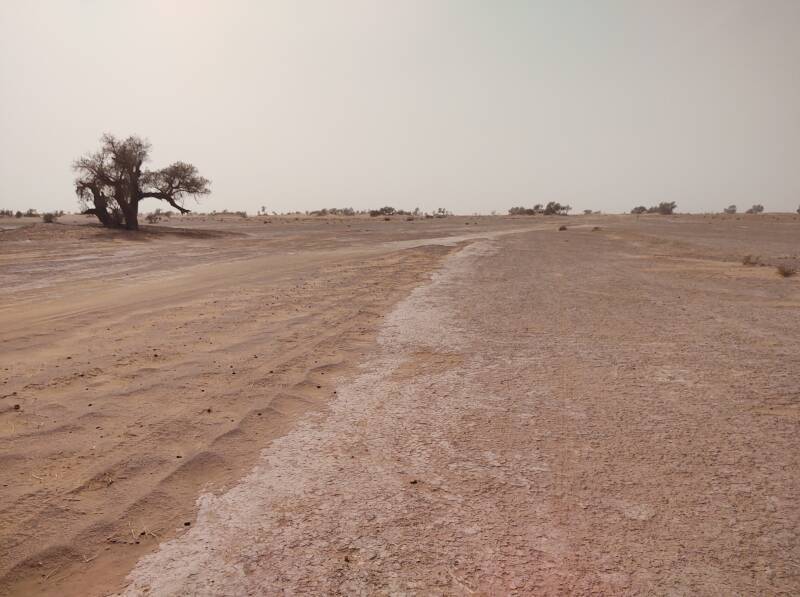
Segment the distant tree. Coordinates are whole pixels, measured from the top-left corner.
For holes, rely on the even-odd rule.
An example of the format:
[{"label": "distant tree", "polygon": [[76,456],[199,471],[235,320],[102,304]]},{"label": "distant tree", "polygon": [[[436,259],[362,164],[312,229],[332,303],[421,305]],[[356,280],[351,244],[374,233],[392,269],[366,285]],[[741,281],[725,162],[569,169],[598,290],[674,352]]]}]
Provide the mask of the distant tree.
[{"label": "distant tree", "polygon": [[572,208],[568,205],[561,205],[559,202],[551,201],[544,207],[543,212],[544,215],[566,215]]},{"label": "distant tree", "polygon": [[758,214],[763,213],[764,209],[763,205],[759,204],[756,204],[746,211],[747,214]]},{"label": "distant tree", "polygon": [[796,211],[799,215],[800,213],[800,205]]},{"label": "distant tree", "polygon": [[17,218],[21,218],[23,217],[23,213],[19,210],[15,212],[14,217]]},{"label": "distant tree", "polygon": [[74,162],[73,168],[76,173],[75,188],[85,214],[93,214],[107,227],[123,226],[130,230],[138,230],[138,219],[139,203],[147,197],[165,201],[182,213],[190,212],[182,205],[185,195],[195,196],[208,194],[210,181],[200,175],[193,165],[179,161],[160,170],[151,171],[141,168],[149,157],[150,146],[148,142],[136,136],[121,140],[108,133],[101,138],[101,147],[99,151],[85,155]]},{"label": "distant tree", "polygon": [[541,205],[537,203],[533,208],[517,207],[513,207],[508,210],[509,215],[526,215],[530,216],[535,215],[539,215],[543,213],[543,209]]},{"label": "distant tree", "polygon": [[589,209],[584,209],[583,211],[584,215],[591,215],[593,212],[593,210]]},{"label": "distant tree", "polygon": [[652,213],[657,213],[663,215],[669,215],[673,214],[677,206],[676,202],[662,202],[657,206],[647,211],[653,210]]},{"label": "distant tree", "polygon": [[391,216],[396,214],[398,212],[394,207],[386,206],[379,209],[374,210],[370,210],[369,215],[373,217],[382,216]]},{"label": "distant tree", "polygon": [[723,210],[725,214],[736,214],[737,212],[737,206],[732,204]]},{"label": "distant tree", "polygon": [[643,214],[647,212],[647,208],[644,206],[638,206],[634,208],[633,208],[630,213],[636,215]]}]

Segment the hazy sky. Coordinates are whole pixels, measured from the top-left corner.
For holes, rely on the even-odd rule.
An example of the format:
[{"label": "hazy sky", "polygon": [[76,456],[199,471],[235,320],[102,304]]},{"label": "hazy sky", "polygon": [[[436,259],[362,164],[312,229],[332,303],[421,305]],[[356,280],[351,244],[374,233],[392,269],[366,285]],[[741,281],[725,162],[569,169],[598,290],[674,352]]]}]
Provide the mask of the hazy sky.
[{"label": "hazy sky", "polygon": [[610,212],[675,199],[681,211],[716,211],[729,204],[763,203],[769,211],[795,210],[800,202],[800,0],[599,0],[538,2],[503,0],[287,1],[113,0],[0,0],[0,208],[76,209],[70,165],[74,158],[97,147],[102,132],[143,135],[153,143],[152,167],[180,159],[194,163],[214,184],[201,209],[302,210],[331,206],[447,208],[458,213],[487,212],[554,200]]}]

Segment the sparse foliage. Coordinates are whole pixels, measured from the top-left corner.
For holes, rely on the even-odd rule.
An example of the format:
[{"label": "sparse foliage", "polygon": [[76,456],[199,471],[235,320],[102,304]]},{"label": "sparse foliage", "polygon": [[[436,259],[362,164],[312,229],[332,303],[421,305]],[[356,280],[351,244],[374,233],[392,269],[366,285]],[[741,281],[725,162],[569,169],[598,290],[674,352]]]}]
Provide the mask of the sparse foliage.
[{"label": "sparse foliage", "polygon": [[731,204],[726,208],[722,211],[726,214],[736,214],[737,212],[737,206],[733,204]]},{"label": "sparse foliage", "polygon": [[788,264],[779,264],[776,269],[778,274],[783,277],[790,277],[794,276],[797,272],[796,268]]},{"label": "sparse foliage", "polygon": [[764,209],[763,205],[759,204],[756,204],[746,211],[747,214],[758,214],[763,213]]},{"label": "sparse foliage", "polygon": [[57,220],[59,216],[58,214],[49,212],[42,215],[42,219],[44,223],[55,223]]},{"label": "sparse foliage", "polygon": [[190,212],[183,205],[184,196],[190,195],[195,197],[209,193],[209,180],[201,176],[193,165],[178,161],[160,170],[154,171],[143,169],[143,165],[149,158],[150,145],[146,140],[133,136],[121,140],[107,133],[101,139],[101,147],[99,151],[85,155],[74,162],[73,168],[76,173],[75,188],[85,213],[96,215],[102,224],[109,227],[120,226],[133,230],[138,229],[138,217],[139,203],[147,197],[165,201],[182,213]]}]

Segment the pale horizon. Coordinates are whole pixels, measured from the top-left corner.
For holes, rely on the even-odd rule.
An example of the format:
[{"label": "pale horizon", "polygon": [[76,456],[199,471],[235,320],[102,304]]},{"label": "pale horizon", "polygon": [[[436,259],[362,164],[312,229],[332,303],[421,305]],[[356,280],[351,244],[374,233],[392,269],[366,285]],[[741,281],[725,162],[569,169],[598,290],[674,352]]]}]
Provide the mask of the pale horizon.
[{"label": "pale horizon", "polygon": [[[285,2],[152,2],[4,2],[0,14],[0,208],[77,211],[71,161],[97,148],[102,133],[145,136],[152,144],[152,168],[180,160],[191,162],[212,182],[212,194],[186,206],[201,211],[307,211],[333,207],[421,209],[429,212],[441,207],[456,213],[505,213],[509,207],[559,201],[579,211],[627,212],[634,206],[676,201],[680,212],[718,212],[731,203],[743,211],[757,202],[771,212],[794,212],[800,204],[800,36],[800,4],[792,1],[639,2]],[[142,211],[167,207],[156,201],[145,201]]]}]

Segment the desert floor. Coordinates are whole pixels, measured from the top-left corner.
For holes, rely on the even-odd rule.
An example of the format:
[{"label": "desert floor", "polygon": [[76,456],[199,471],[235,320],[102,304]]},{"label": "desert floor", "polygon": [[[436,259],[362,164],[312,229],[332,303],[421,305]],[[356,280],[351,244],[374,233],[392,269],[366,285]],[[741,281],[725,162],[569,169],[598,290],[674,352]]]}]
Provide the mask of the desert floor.
[{"label": "desert floor", "polygon": [[[800,215],[700,216],[459,217],[420,219],[194,216],[177,218],[134,234],[104,230],[77,216],[52,224],[0,218],[0,423],[0,593],[17,595],[508,594],[798,594],[800,588],[800,276],[780,277],[776,264],[800,265]],[[744,255],[758,256],[759,265],[742,265]]]}]

